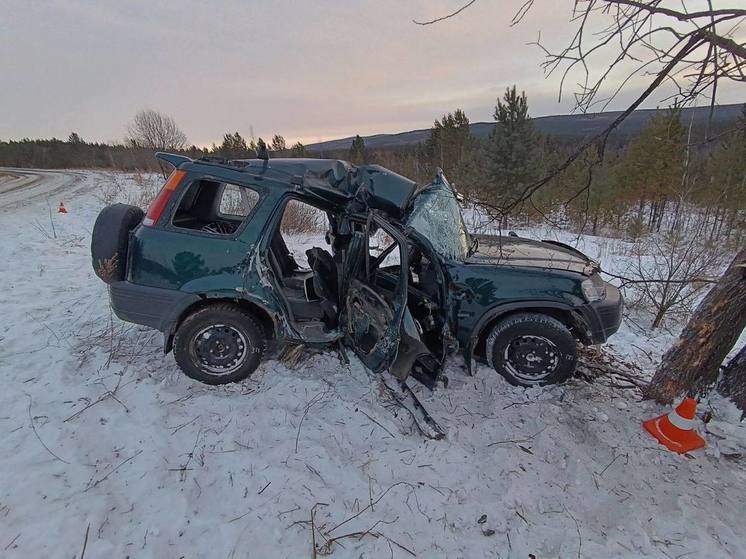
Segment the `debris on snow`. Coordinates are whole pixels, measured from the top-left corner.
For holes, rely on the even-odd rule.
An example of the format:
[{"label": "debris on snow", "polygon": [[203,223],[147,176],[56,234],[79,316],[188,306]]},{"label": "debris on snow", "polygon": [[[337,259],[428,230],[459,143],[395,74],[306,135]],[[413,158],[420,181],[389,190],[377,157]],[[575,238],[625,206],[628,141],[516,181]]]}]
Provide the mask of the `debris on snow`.
[{"label": "debris on snow", "polygon": [[662,333],[651,338],[628,321],[605,348],[583,356],[578,376],[563,385],[528,389],[513,387],[483,364],[467,377],[460,356],[448,362],[449,387],[430,391],[412,382],[412,391],[448,435],[440,441],[423,438],[402,414],[393,415],[376,381],[351,353],[346,362],[335,352],[306,352],[293,368],[276,359],[267,361],[243,384],[211,387],[192,381],[179,372],[171,355],[163,356],[160,333],[119,322],[109,311],[106,287],[92,275],[88,245],[91,226],[102,204],[101,191],[115,179],[120,193],[136,186],[130,175],[87,172],[63,198],[74,213],[52,215],[57,238],[27,225],[50,219],[43,197],[0,211],[5,233],[0,245],[3,278],[0,371],[4,384],[0,397],[0,555],[11,558],[70,556],[85,548],[85,556],[178,557],[310,557],[328,552],[332,557],[746,557],[746,527],[741,521],[746,490],[744,427],[732,403],[714,396],[699,406],[713,415],[704,428],[708,450],[691,457],[670,454],[642,430],[641,421],[664,411],[652,402],[641,400],[639,390],[673,335]]}]

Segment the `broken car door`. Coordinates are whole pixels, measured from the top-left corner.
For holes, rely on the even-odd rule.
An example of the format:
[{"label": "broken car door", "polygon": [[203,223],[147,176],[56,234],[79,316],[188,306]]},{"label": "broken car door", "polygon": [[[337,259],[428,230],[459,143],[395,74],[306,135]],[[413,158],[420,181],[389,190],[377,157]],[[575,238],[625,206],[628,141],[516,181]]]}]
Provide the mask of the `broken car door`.
[{"label": "broken car door", "polygon": [[[378,215],[372,217],[364,227],[354,233],[345,273],[350,279],[346,290],[345,307],[345,341],[372,372],[380,372],[390,367],[396,358],[400,339],[400,330],[406,307],[408,281],[407,276],[408,258],[405,237],[395,228]],[[377,266],[370,254],[370,233],[375,227],[379,227],[395,240],[398,246],[400,263],[395,285],[377,281]]]}]

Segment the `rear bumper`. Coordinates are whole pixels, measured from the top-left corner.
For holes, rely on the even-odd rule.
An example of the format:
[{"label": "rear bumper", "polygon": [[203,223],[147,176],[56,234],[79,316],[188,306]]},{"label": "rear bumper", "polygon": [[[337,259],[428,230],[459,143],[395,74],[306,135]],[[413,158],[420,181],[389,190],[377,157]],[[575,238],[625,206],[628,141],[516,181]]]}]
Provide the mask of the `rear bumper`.
[{"label": "rear bumper", "polygon": [[606,288],[606,296],[603,300],[590,303],[583,306],[580,311],[588,327],[588,333],[591,343],[596,344],[604,343],[612,335],[617,332],[621,324],[624,306],[623,298],[618,288],[612,285],[607,283]]},{"label": "rear bumper", "polygon": [[109,291],[111,308],[121,320],[146,326],[165,332],[169,332],[183,310],[192,304],[199,301],[200,297],[196,295],[175,290],[158,288],[135,284],[125,281],[120,281],[109,284]]}]

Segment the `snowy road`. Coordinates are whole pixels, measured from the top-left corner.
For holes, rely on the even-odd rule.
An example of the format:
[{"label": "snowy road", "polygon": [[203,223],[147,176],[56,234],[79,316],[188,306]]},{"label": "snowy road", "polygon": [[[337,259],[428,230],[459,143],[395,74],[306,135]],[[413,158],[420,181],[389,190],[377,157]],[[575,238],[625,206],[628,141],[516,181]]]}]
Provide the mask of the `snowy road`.
[{"label": "snowy road", "polygon": [[[104,200],[142,183],[143,177],[110,173],[34,171],[24,195],[1,180],[0,211],[0,464],[0,558],[79,558],[85,546],[85,558],[303,558],[330,554],[334,558],[550,558],[672,558],[746,557],[744,429],[732,407],[722,401],[701,402],[700,409],[715,414],[705,434],[709,448],[684,457],[668,453],[641,429],[640,422],[668,410],[641,400],[637,391],[574,379],[562,386],[526,390],[510,386],[486,366],[478,366],[473,377],[465,376],[461,359],[448,362],[449,388],[418,392],[426,405],[448,432],[444,441],[423,440],[402,412],[386,401],[378,384],[352,355],[348,364],[333,352],[307,352],[295,370],[269,358],[247,382],[212,388],[192,381],[179,372],[171,355],[163,356],[160,333],[119,322],[109,312],[106,286],[93,275],[89,254],[90,231]],[[651,351],[652,340],[625,325],[610,350],[629,351],[632,345]],[[58,204],[61,194],[70,213],[49,215],[47,203]],[[604,261],[613,263],[624,256],[608,241]],[[315,241],[305,236],[289,243],[298,252]]]},{"label": "snowy road", "polygon": [[62,199],[56,200],[62,196],[77,192],[82,186],[81,179],[84,174],[72,171],[61,171],[9,168],[0,167],[0,208],[17,206],[33,200],[53,198],[56,206]]}]

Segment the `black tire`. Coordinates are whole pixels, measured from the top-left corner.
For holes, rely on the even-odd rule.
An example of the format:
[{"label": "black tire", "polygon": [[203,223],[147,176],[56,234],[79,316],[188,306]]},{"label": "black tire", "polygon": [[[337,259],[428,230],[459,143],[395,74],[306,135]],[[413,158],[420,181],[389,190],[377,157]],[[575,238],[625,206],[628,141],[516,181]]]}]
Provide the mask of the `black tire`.
[{"label": "black tire", "polygon": [[486,341],[486,358],[494,369],[513,385],[524,386],[540,386],[563,382],[573,374],[577,359],[577,343],[569,329],[560,321],[547,315],[536,313],[521,313],[508,316],[497,323],[490,333]]},{"label": "black tire", "polygon": [[266,348],[266,339],[263,329],[249,312],[231,304],[218,303],[200,309],[191,314],[179,325],[174,338],[173,350],[177,364],[187,376],[204,383],[214,385],[238,382],[248,377],[260,364]]},{"label": "black tire", "polygon": [[130,231],[136,227],[143,219],[144,213],[139,207],[123,204],[115,204],[106,207],[99,213],[94,226],[91,241],[91,252],[93,269],[97,276],[107,283],[124,280]]}]

